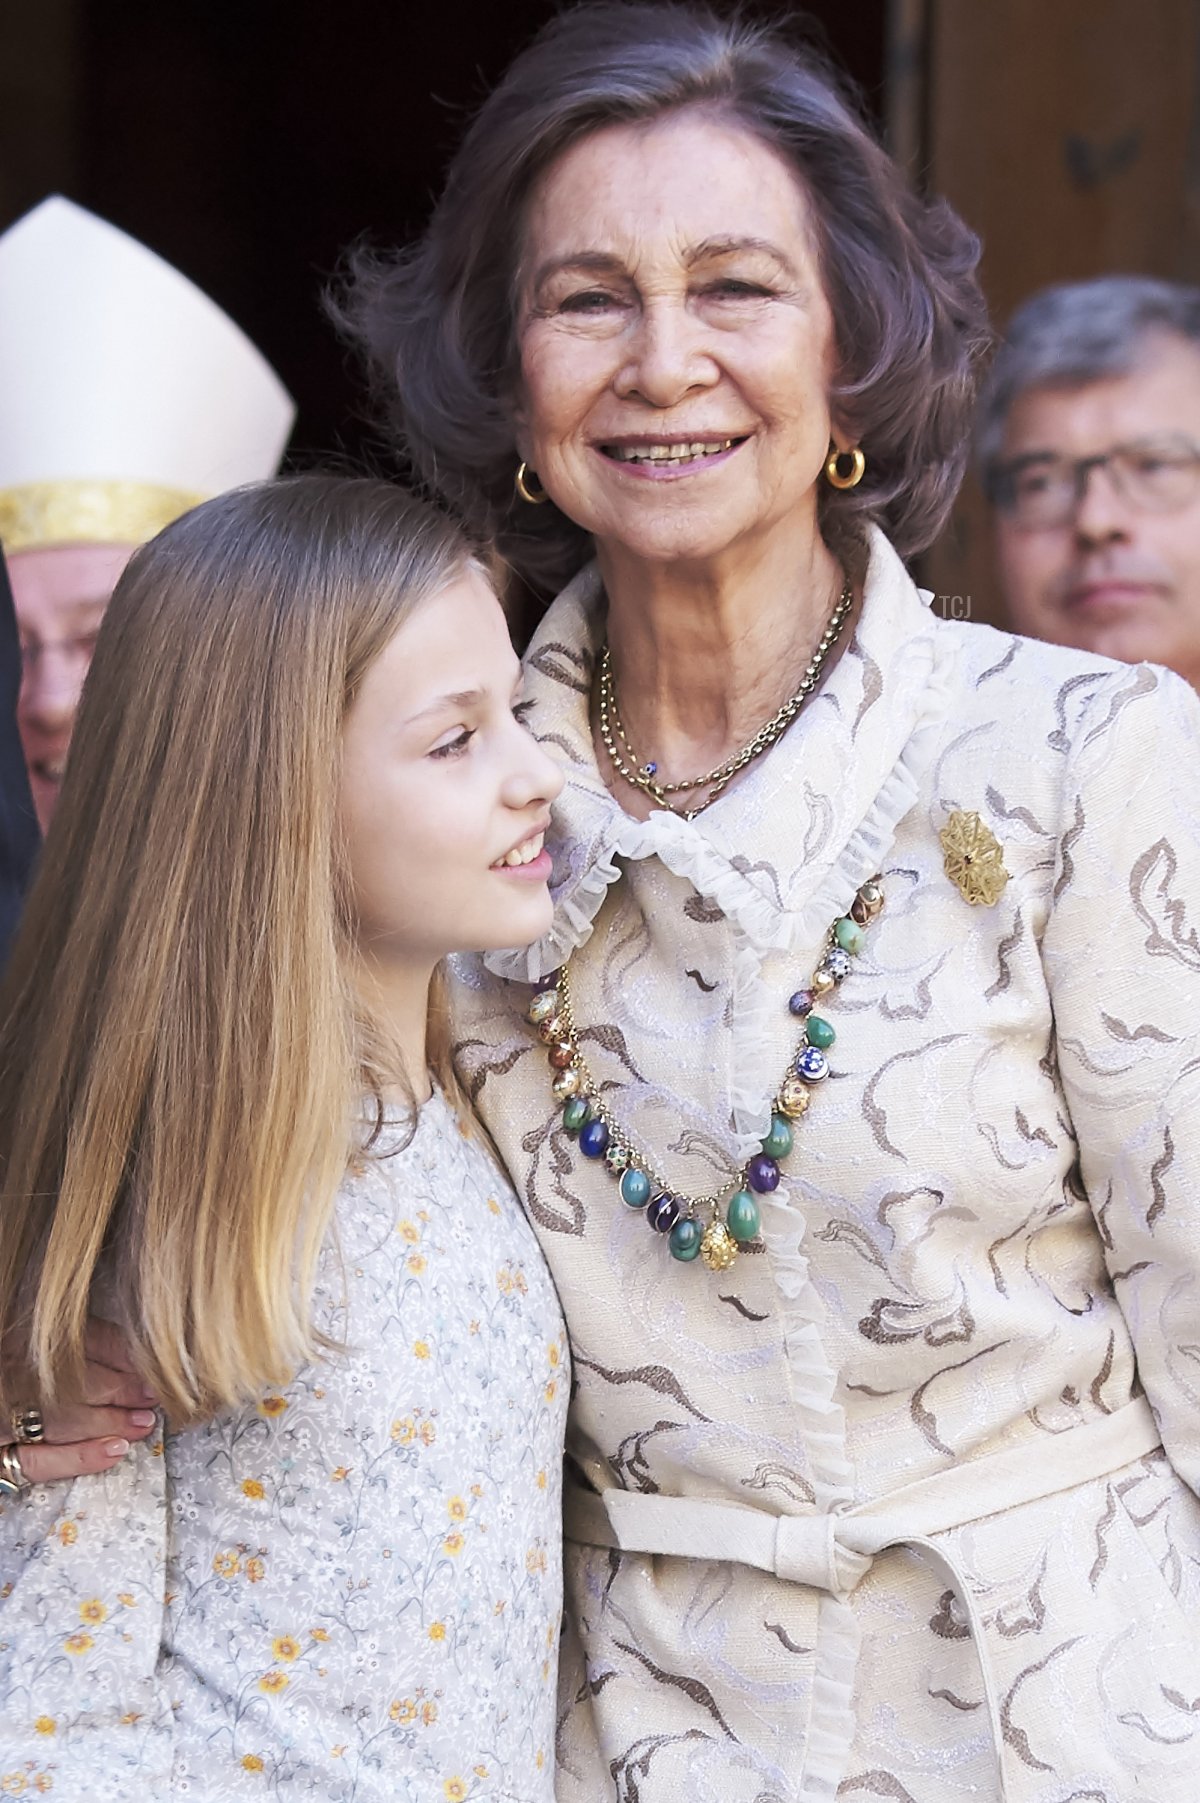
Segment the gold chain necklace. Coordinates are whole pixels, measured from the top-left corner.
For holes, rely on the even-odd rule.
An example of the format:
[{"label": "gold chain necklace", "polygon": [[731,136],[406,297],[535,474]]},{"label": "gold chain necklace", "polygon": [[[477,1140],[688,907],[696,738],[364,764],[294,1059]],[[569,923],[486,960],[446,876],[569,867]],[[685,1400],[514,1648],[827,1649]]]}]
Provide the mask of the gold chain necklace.
[{"label": "gold chain necklace", "polygon": [[803,1023],[801,1039],[774,1100],[770,1128],[759,1149],[717,1192],[696,1197],[673,1191],[656,1165],[633,1142],[610,1108],[604,1087],[594,1078],[581,1049],[571,998],[569,961],[560,969],[554,986],[534,995],[526,1013],[548,1051],[554,1099],[563,1106],[562,1127],[587,1159],[602,1159],[610,1175],[618,1181],[621,1200],[632,1210],[643,1210],[652,1229],[666,1237],[673,1258],[689,1263],[699,1256],[711,1271],[727,1270],[737,1256],[739,1245],[756,1239],[761,1224],[758,1197],[773,1192],[780,1181],[779,1163],[793,1151],[794,1125],[808,1111],[814,1090],[830,1073],[826,1053],[837,1037],[832,1025],[812,1010],[851,973],[854,958],[863,948],[866,931],[883,909],[885,899],[878,875],[860,886],[847,913],[832,922],[808,985],[790,996],[789,1013]]},{"label": "gold chain necklace", "polygon": [[[656,762],[640,760],[629,739],[619,709],[610,648],[606,642],[601,653],[598,677],[598,703],[600,735],[613,770],[623,781],[647,794],[661,807],[690,820],[716,800],[734,776],[776,743],[794,720],[820,680],[822,671],[853,605],[853,589],[847,582],[802,678],[799,688],[738,752],[703,776],[676,782],[659,782]],[[686,810],[675,805],[669,797],[709,789],[705,798]]]}]

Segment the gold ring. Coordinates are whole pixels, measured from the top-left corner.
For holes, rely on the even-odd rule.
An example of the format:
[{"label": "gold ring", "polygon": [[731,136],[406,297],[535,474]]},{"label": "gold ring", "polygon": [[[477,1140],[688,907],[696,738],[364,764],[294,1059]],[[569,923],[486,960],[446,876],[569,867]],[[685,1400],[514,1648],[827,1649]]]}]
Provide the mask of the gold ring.
[{"label": "gold ring", "polygon": [[19,1444],[33,1444],[45,1441],[45,1425],[41,1410],[35,1406],[13,1408],[11,1415],[11,1424],[14,1440]]},{"label": "gold ring", "polygon": [[0,1449],[0,1495],[15,1495],[30,1487],[30,1481],[26,1476],[22,1467],[18,1447],[10,1444]]}]

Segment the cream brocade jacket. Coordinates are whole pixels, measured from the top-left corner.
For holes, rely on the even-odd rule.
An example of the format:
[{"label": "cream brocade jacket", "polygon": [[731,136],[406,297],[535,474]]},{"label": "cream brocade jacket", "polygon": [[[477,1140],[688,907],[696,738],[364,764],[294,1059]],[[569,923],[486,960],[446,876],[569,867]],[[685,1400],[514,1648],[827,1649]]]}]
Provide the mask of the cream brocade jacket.
[{"label": "cream brocade jacket", "polygon": [[[568,766],[555,824],[555,927],[532,951],[459,966],[456,1033],[459,1064],[526,1203],[565,1304],[575,1357],[569,1455],[586,1491],[569,1504],[557,1791],[560,1803],[925,1803],[1002,1798],[1008,1803],[1196,1803],[1200,1777],[1200,704],[1181,680],[934,618],[878,533],[855,640],[784,740],[697,820],[627,817],[599,780],[587,717],[603,608],[596,573],[586,570],[548,612],[526,659],[533,730]],[[565,1135],[526,1002],[569,953],[580,1042],[617,1116],[681,1192],[713,1191],[755,1150],[798,1035],[787,997],[808,980],[829,925],[873,872],[882,871],[887,903],[850,975],[822,1008],[838,1039],[764,1220],[764,1243],[721,1274],[675,1260],[604,1169]],[[995,906],[970,906],[944,872],[938,833],[954,810],[976,810],[1000,840],[1011,879]]]}]

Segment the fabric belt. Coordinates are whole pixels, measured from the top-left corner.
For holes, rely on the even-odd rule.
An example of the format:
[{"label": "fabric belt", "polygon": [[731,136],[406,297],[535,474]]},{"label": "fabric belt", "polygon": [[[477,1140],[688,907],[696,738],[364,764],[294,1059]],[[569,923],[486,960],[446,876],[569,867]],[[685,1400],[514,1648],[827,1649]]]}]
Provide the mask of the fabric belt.
[{"label": "fabric belt", "polygon": [[1160,1434],[1147,1401],[1143,1397],[1107,1415],[1066,1432],[964,1462],[842,1512],[786,1516],[732,1502],[610,1489],[595,1493],[569,1478],[564,1492],[564,1533],[569,1541],[632,1553],[740,1563],[845,1600],[878,1554],[893,1547],[914,1548],[954,1592],[966,1615],[980,1668],[999,1774],[1001,1803],[1007,1800],[1005,1747],[996,1682],[988,1658],[982,1620],[967,1575],[931,1538],[994,1514],[1040,1500],[1107,1476],[1161,1447]]}]

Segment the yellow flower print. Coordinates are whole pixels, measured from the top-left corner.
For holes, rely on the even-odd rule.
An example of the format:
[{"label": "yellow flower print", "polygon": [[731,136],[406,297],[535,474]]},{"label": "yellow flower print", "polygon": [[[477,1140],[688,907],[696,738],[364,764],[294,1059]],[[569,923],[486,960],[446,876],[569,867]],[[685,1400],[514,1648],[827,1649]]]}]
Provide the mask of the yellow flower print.
[{"label": "yellow flower print", "polygon": [[264,1761],[258,1754],[248,1753],[241,1758],[242,1768],[248,1772],[260,1772],[264,1770]]},{"label": "yellow flower print", "polygon": [[277,1395],[271,1395],[262,1399],[258,1405],[258,1412],[265,1417],[272,1418],[282,1415],[287,1409],[289,1405],[286,1399]]},{"label": "yellow flower print", "polygon": [[484,1492],[482,1484],[476,1483],[471,1486],[471,1494],[474,1498],[479,1499],[483,1497]]},{"label": "yellow flower print", "polygon": [[107,1617],[108,1611],[106,1605],[97,1598],[83,1600],[79,1607],[80,1618],[84,1621],[94,1624],[102,1623]]},{"label": "yellow flower print", "polygon": [[45,1714],[37,1718],[34,1723],[35,1732],[44,1736],[51,1736],[55,1734],[57,1726],[56,1719]]},{"label": "yellow flower print", "polygon": [[465,1521],[468,1513],[467,1505],[461,1496],[455,1495],[450,1498],[447,1504],[447,1510],[451,1519],[460,1522]]},{"label": "yellow flower print", "polygon": [[93,1637],[86,1633],[78,1632],[67,1637],[64,1642],[65,1650],[74,1655],[82,1655],[91,1649],[94,1644]]},{"label": "yellow flower print", "polygon": [[535,1762],[535,1766],[539,1771],[544,1768],[545,1760],[545,1755],[544,1750],[539,1749],[536,1755]]},{"label": "yellow flower print", "polygon": [[446,1536],[443,1541],[443,1551],[452,1556],[456,1556],[461,1553],[465,1544],[464,1537],[456,1532]]},{"label": "yellow flower print", "polygon": [[444,1781],[443,1787],[444,1795],[448,1803],[463,1803],[467,1796],[467,1787],[464,1781],[459,1777],[453,1777]]},{"label": "yellow flower print", "polygon": [[480,1764],[473,1768],[474,1774],[482,1779],[488,1777],[488,1768],[484,1764]]},{"label": "yellow flower print", "polygon": [[543,1662],[541,1673],[543,1684],[548,1680],[549,1672],[549,1660]]},{"label": "yellow flower print", "polygon": [[237,1575],[240,1568],[240,1560],[237,1552],[229,1551],[216,1554],[213,1560],[213,1570],[216,1575],[227,1577],[232,1577]]},{"label": "yellow flower print", "polygon": [[127,1608],[131,1608],[136,1606],[136,1597],[131,1593],[123,1592],[117,1594],[117,1601],[123,1606]]},{"label": "yellow flower print", "polygon": [[265,1563],[261,1557],[256,1556],[246,1559],[245,1574],[251,1583],[257,1583],[265,1577]]},{"label": "yellow flower print", "polygon": [[61,1523],[57,1531],[59,1542],[64,1546],[74,1545],[78,1538],[78,1528],[74,1521],[68,1520]]},{"label": "yellow flower print", "polygon": [[393,1421],[391,1428],[391,1437],[394,1442],[404,1445],[410,1444],[415,1437],[416,1429],[412,1417],[407,1417],[400,1420]]},{"label": "yellow flower print", "polygon": [[48,1794],[53,1789],[53,1779],[50,1773],[42,1772],[35,1775],[33,1781],[34,1789],[41,1794]]},{"label": "yellow flower print", "polygon": [[287,1687],[290,1681],[286,1674],[273,1669],[260,1678],[258,1686],[261,1691],[268,1694],[280,1692]]},{"label": "yellow flower print", "polygon": [[557,1344],[551,1344],[548,1348],[548,1361],[551,1367],[556,1368],[560,1362],[560,1351]]},{"label": "yellow flower print", "polygon": [[430,1625],[428,1632],[428,1637],[435,1642],[443,1642],[446,1638],[446,1628],[444,1623],[440,1621],[436,1621]]},{"label": "yellow flower print", "polygon": [[555,1381],[551,1380],[545,1387],[544,1396],[547,1403],[552,1402],[555,1398],[557,1386]]},{"label": "yellow flower print", "polygon": [[0,1777],[0,1789],[4,1794],[19,1795],[23,1793],[26,1787],[26,1776],[19,1772],[12,1772]]},{"label": "yellow flower print", "polygon": [[526,1559],[526,1569],[530,1576],[546,1572],[547,1564],[545,1552],[539,1545],[529,1548]]},{"label": "yellow flower print", "polygon": [[427,1262],[423,1255],[413,1254],[407,1258],[407,1268],[412,1275],[420,1275],[425,1271]]},{"label": "yellow flower print", "polygon": [[331,1472],[331,1481],[338,1482],[344,1481],[348,1476],[352,1468],[344,1466],[339,1466]]},{"label": "yellow flower print", "polygon": [[241,1485],[242,1493],[251,1500],[263,1500],[266,1494],[265,1488],[260,1480],[253,1478],[246,1478]]},{"label": "yellow flower print", "polygon": [[420,1433],[420,1438],[423,1444],[427,1447],[431,1446],[436,1439],[436,1429],[432,1421],[426,1421],[421,1424]]},{"label": "yellow flower print", "polygon": [[123,1714],[120,1719],[120,1725],[131,1726],[135,1726],[142,1718],[142,1712],[138,1711],[130,1711]]},{"label": "yellow flower print", "polygon": [[331,1756],[335,1758],[339,1758],[343,1756],[346,1751],[346,1743],[342,1743],[331,1748]]},{"label": "yellow flower print", "polygon": [[397,1231],[407,1243],[415,1245],[420,1242],[420,1229],[411,1221],[405,1220],[398,1224]]},{"label": "yellow flower print", "polygon": [[497,1201],[492,1197],[488,1197],[487,1202],[488,1210],[498,1217],[502,1212],[501,1208]]},{"label": "yellow flower print", "polygon": [[414,1356],[421,1360],[427,1360],[430,1356],[430,1349],[428,1343],[423,1340],[417,1340],[414,1344],[413,1348]]},{"label": "yellow flower print", "polygon": [[547,1484],[547,1475],[545,1469],[540,1469],[537,1474],[536,1479],[537,1488],[541,1491],[545,1491]]},{"label": "yellow flower print", "polygon": [[322,1628],[314,1628],[309,1631],[313,1639],[319,1642],[324,1642],[328,1641],[329,1637],[328,1631]]},{"label": "yellow flower print", "polygon": [[436,1703],[428,1701],[422,1705],[421,1718],[423,1725],[430,1726],[436,1722],[438,1715],[438,1709]]},{"label": "yellow flower print", "polygon": [[272,1643],[272,1649],[273,1655],[276,1660],[288,1662],[293,1661],[300,1656],[302,1649],[299,1642],[291,1636],[281,1636],[274,1639]]},{"label": "yellow flower print", "polygon": [[412,1700],[406,1699],[393,1701],[389,1709],[389,1716],[392,1721],[402,1725],[408,1725],[415,1721],[417,1714],[416,1706]]}]

